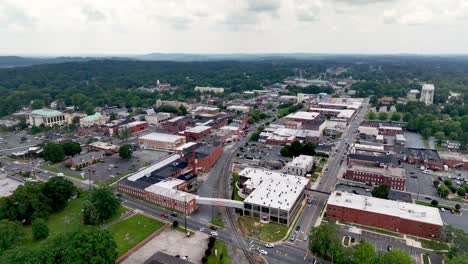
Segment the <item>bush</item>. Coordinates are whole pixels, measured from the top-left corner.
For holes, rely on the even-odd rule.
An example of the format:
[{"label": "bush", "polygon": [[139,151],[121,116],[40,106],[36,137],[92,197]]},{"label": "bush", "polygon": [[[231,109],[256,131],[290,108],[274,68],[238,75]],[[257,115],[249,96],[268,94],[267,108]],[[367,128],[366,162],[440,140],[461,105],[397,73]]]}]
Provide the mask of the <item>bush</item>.
[{"label": "bush", "polygon": [[438,187],[440,183],[438,180],[434,180],[433,182],[433,186],[436,187]]},{"label": "bush", "polygon": [[455,208],[458,212],[459,210],[460,212],[461,206],[460,204],[456,204],[455,207]]},{"label": "bush", "polygon": [[211,255],[211,249],[206,249],[205,252],[205,256],[207,257]]},{"label": "bush", "polygon": [[32,221],[32,233],[35,240],[39,240],[47,238],[49,235],[49,229],[46,223],[43,219],[39,218]]},{"label": "bush", "polygon": [[464,187],[460,187],[457,191],[457,194],[461,196],[465,196],[467,191]]},{"label": "bush", "polygon": [[431,203],[432,206],[437,207],[438,205],[438,201],[436,200],[432,200]]},{"label": "bush", "polygon": [[211,236],[209,239],[209,243],[213,243],[213,244],[216,242],[216,238]]},{"label": "bush", "polygon": [[209,240],[208,247],[210,249],[212,249],[214,246],[214,241],[213,243],[210,241]]},{"label": "bush", "polygon": [[207,263],[208,260],[207,257],[203,257],[202,259],[202,263],[204,264]]},{"label": "bush", "polygon": [[173,221],[172,226],[173,228],[177,228],[179,225],[178,221]]}]

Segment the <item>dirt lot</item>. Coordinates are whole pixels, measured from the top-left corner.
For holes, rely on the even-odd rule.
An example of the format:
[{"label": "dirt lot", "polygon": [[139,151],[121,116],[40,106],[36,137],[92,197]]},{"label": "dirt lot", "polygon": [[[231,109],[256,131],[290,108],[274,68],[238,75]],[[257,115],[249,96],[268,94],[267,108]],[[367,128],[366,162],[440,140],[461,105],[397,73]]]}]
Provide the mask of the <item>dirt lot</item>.
[{"label": "dirt lot", "polygon": [[188,256],[191,263],[201,263],[201,260],[204,255],[204,252],[207,247],[208,235],[200,232],[196,232],[190,238],[186,238],[184,233],[169,228],[151,240],[137,251],[122,262],[124,264],[143,263],[157,251],[161,251],[167,254],[172,255]]}]

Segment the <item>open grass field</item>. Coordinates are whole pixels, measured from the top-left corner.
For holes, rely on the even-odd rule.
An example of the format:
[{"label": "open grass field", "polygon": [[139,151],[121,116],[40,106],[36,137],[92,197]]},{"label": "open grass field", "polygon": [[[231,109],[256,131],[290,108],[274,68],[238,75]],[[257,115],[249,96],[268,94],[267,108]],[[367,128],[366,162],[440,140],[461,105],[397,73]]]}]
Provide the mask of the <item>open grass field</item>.
[{"label": "open grass field", "polygon": [[276,242],[281,240],[285,237],[288,230],[288,226],[284,225],[273,223],[264,224],[257,220],[252,218],[244,217],[240,217],[239,222],[242,232],[246,235],[265,242]]},{"label": "open grass field", "polygon": [[138,214],[119,222],[109,227],[108,229],[112,234],[117,245],[118,256],[121,256],[140,242],[164,225],[163,223],[143,215]]},{"label": "open grass field", "polygon": [[[207,264],[230,264],[231,262],[229,257],[227,248],[224,242],[217,240],[219,241],[216,241],[213,248],[212,253],[208,258]],[[215,249],[217,249],[217,256],[215,256]]]}]

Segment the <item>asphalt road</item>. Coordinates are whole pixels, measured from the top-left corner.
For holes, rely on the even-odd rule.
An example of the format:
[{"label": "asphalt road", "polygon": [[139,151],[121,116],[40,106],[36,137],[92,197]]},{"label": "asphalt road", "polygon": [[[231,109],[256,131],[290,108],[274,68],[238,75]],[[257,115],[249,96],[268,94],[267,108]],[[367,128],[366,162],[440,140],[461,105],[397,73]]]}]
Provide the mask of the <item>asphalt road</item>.
[{"label": "asphalt road", "polygon": [[[345,133],[343,134],[334,154],[332,154],[328,161],[327,172],[324,173],[320,179],[317,189],[318,191],[328,193],[334,190],[334,187],[337,181],[337,175],[340,168],[347,152],[347,144],[351,145],[354,141],[354,135],[358,127],[363,120],[368,108],[368,99],[366,99],[362,106],[350,123]],[[316,192],[309,192],[314,197],[313,206],[306,206],[299,217],[296,225],[301,225],[301,228],[304,234],[309,234],[311,230],[319,218],[322,210],[327,202],[328,196],[327,194]],[[293,242],[294,246],[307,250],[308,242],[299,239]]]}]

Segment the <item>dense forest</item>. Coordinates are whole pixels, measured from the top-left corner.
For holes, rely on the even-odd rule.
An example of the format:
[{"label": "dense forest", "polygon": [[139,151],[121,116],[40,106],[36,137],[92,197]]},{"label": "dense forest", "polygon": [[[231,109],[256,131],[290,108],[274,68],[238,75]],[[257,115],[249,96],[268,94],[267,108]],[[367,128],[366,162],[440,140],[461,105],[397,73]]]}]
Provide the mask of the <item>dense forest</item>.
[{"label": "dense forest", "polygon": [[[445,57],[365,56],[323,57],[312,60],[302,60],[282,59],[250,61],[221,61],[185,62],[118,60],[97,60],[36,65],[35,66],[0,69],[0,117],[12,113],[34,101],[33,108],[45,107],[52,101],[57,100],[64,105],[74,105],[89,112],[95,106],[113,105],[127,107],[141,106],[148,107],[154,104],[155,98],[184,100],[188,98],[198,98],[199,94],[193,91],[194,86],[215,86],[227,88],[226,96],[247,90],[260,89],[265,85],[280,82],[290,76],[297,76],[300,69],[305,78],[336,78],[351,77],[356,80],[362,80],[352,87],[357,90],[357,96],[404,96],[409,89],[418,88],[420,80],[436,84],[436,103],[442,103],[447,100],[449,91],[465,92],[468,86],[468,58]],[[163,93],[151,93],[135,90],[142,86],[153,86],[158,79],[162,82],[166,82],[182,87],[173,94]],[[345,67],[349,70],[338,77],[325,72],[332,67]],[[309,87],[302,90],[294,88],[294,92],[318,92],[331,90]]]}]

